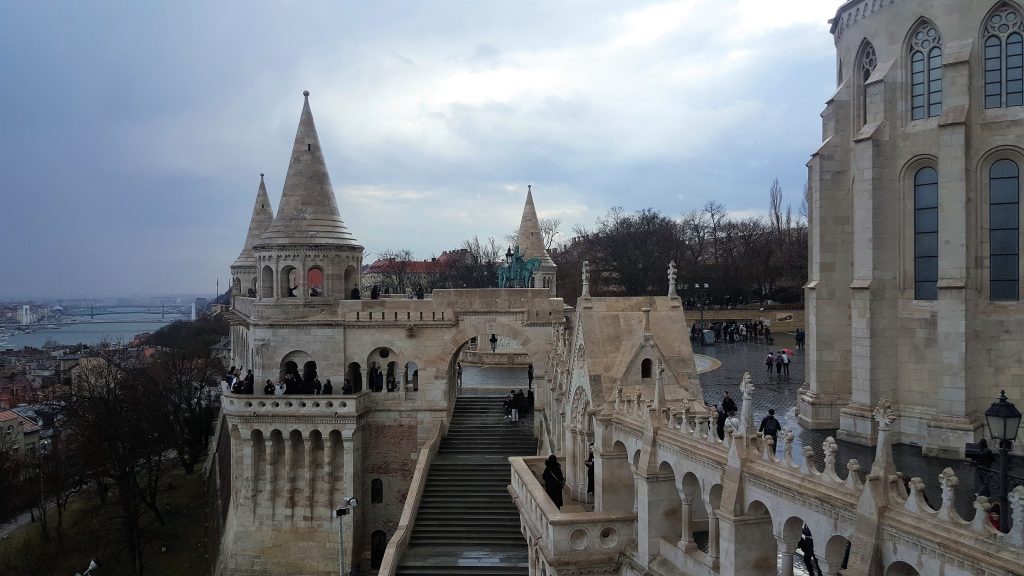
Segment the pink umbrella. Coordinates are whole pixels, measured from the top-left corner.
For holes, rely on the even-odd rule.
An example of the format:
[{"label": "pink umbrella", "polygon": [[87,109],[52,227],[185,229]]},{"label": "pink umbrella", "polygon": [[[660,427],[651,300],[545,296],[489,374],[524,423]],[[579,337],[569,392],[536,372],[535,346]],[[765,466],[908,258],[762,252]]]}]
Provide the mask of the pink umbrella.
[{"label": "pink umbrella", "polygon": [[792,349],[786,348],[785,347],[782,351],[786,354],[790,356],[794,356],[796,354],[795,353]]}]

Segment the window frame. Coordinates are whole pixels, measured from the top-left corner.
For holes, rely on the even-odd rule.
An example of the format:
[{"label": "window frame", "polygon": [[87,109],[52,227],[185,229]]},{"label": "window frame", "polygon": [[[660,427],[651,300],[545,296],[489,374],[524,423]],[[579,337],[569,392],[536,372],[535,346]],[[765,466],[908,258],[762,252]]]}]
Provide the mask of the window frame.
[{"label": "window frame", "polygon": [[[939,251],[940,242],[939,211],[940,200],[939,189],[939,171],[931,164],[918,167],[913,173],[912,185],[913,203],[913,269],[914,301],[933,301],[938,299]],[[922,230],[921,216],[934,211],[934,225],[928,229]],[[934,235],[934,248],[922,256],[921,252],[924,245],[925,235]],[[930,277],[922,280],[922,265],[929,262],[933,263],[933,272]],[[921,197],[931,185],[934,189],[931,194],[932,201],[922,206]]]},{"label": "window frame", "polygon": [[[984,173],[986,189],[988,196],[986,205],[987,213],[988,249],[988,284],[989,302],[1012,302],[1020,300],[1020,164],[1018,159],[1000,155],[989,162]],[[1015,180],[1015,201],[1011,202],[1001,200],[995,203],[993,195],[994,182]],[[1016,213],[1014,226],[1002,225],[997,228],[993,225],[993,215],[996,205],[1008,210],[1011,205]],[[1014,250],[997,250],[994,238],[997,233],[1007,233],[1012,231],[1010,237],[1014,238],[1016,246]],[[1003,277],[1010,274],[995,274],[994,260],[998,257],[1013,263],[1014,274],[1015,278],[1011,280]],[[996,168],[1004,163],[1012,165],[1014,170],[1014,176],[994,176]],[[1013,286],[1012,297],[996,297],[996,286]]]}]

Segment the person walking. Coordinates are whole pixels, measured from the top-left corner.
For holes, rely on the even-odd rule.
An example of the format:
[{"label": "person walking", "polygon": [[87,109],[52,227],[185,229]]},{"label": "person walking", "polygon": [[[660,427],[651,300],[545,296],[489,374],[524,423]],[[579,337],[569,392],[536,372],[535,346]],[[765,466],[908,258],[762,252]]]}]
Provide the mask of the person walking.
[{"label": "person walking", "polygon": [[593,442],[589,446],[589,452],[588,457],[585,462],[585,465],[587,469],[587,494],[594,494],[594,465]]},{"label": "person walking", "polygon": [[774,356],[770,351],[767,355],[765,362],[767,371],[767,375],[770,377],[772,374],[772,370],[774,363]]},{"label": "person walking", "polygon": [[782,371],[783,363],[782,359],[783,353],[780,351],[776,353],[774,360],[776,371],[776,375],[781,375]]},{"label": "person walking", "polygon": [[551,454],[545,463],[545,469],[543,473],[543,478],[546,492],[556,506],[560,509],[563,504],[562,491],[565,481],[561,467],[556,456]]},{"label": "person walking", "polygon": [[814,552],[814,545],[812,536],[809,528],[805,525],[803,529],[801,541],[798,544],[798,548],[803,554],[803,562],[809,576],[821,576],[823,575]]},{"label": "person walking", "polygon": [[776,451],[778,432],[782,429],[781,425],[774,415],[775,413],[774,409],[769,409],[767,416],[763,418],[760,424],[759,431],[761,433],[772,438],[773,442],[771,446],[774,455]]},{"label": "person walking", "polygon": [[781,354],[782,363],[783,371],[784,375],[788,378],[790,374],[789,375],[789,371],[790,359],[788,354],[784,350]]}]

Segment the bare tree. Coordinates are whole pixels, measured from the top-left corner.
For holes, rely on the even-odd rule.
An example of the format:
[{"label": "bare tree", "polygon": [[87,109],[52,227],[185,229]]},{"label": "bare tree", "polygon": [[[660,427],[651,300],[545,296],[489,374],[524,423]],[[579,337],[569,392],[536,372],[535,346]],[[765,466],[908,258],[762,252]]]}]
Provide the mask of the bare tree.
[{"label": "bare tree", "polygon": [[380,275],[380,287],[396,294],[403,294],[415,284],[418,275],[413,272],[414,260],[412,252],[406,248],[397,250],[386,250],[378,254],[378,260],[375,264],[374,271]]},{"label": "bare tree", "polygon": [[165,432],[186,474],[192,474],[205,452],[208,440],[218,409],[210,390],[217,386],[217,371],[211,359],[194,357],[183,350],[170,349],[160,353],[155,362],[147,368],[161,403],[166,408],[164,412]]},{"label": "bare tree", "polygon": [[769,191],[769,216],[777,232],[782,229],[782,206],[783,192],[780,183],[775,177]]}]

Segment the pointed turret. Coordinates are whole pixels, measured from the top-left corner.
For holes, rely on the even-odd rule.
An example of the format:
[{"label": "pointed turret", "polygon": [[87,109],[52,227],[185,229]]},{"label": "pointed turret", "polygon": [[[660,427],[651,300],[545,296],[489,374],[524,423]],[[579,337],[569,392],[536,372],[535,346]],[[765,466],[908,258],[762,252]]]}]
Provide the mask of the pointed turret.
[{"label": "pointed turret", "polygon": [[261,173],[258,191],[244,247],[238,257],[231,266],[232,268],[249,267],[255,267],[255,260],[252,249],[256,242],[272,223],[274,216],[265,184],[263,174]]},{"label": "pointed turret", "polygon": [[543,265],[555,265],[545,248],[537,214],[534,204],[531,184],[528,188],[528,193],[518,233],[518,244],[524,259],[539,258]]},{"label": "pointed turret", "polygon": [[556,273],[557,267],[546,250],[532,194],[532,185],[528,187],[528,192],[518,233],[517,243],[524,259],[528,260],[534,258],[540,259],[541,266],[534,272],[532,287],[548,289],[553,297],[556,293]]},{"label": "pointed turret", "polygon": [[256,244],[261,247],[305,245],[326,245],[359,246],[341,218],[308,100],[309,91],[302,92],[305,98],[276,218]]}]

